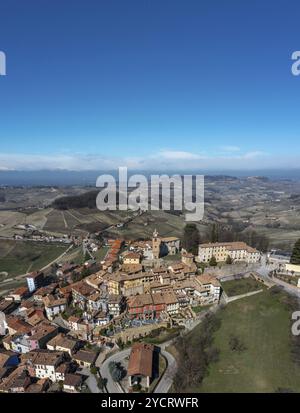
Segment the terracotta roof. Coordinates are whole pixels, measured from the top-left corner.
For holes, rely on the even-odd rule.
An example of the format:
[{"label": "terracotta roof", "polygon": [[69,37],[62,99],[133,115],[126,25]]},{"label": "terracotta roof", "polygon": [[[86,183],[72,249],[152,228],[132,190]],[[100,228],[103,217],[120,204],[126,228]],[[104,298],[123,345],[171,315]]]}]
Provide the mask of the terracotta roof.
[{"label": "terracotta roof", "polygon": [[58,329],[57,326],[52,325],[47,323],[48,322],[42,322],[36,326],[34,331],[29,340],[39,340],[43,338],[49,334],[53,333]]},{"label": "terracotta roof", "polygon": [[17,332],[18,333],[28,333],[32,330],[32,326],[20,318],[16,316],[8,316],[7,318],[6,316],[6,321],[9,328]]},{"label": "terracotta roof", "polygon": [[170,304],[174,304],[178,302],[177,298],[174,292],[170,291],[169,292],[165,292],[161,294],[163,295],[165,304],[169,305]]},{"label": "terracotta roof", "polygon": [[176,264],[172,264],[168,267],[173,271],[179,271],[184,270],[185,266],[184,264],[180,263],[174,263]]},{"label": "terracotta roof", "polygon": [[47,344],[47,346],[49,345],[55,347],[59,347],[67,349],[72,350],[75,348],[77,341],[74,339],[70,337],[65,336],[64,334],[60,333],[49,341]]},{"label": "terracotta roof", "polygon": [[33,301],[29,300],[21,300],[21,308],[23,307],[28,309],[32,307],[34,307],[35,303]]},{"label": "terracotta roof", "polygon": [[152,273],[155,274],[166,273],[168,271],[166,267],[157,267],[159,268],[154,268],[152,269]]},{"label": "terracotta roof", "polygon": [[97,353],[87,350],[80,350],[73,355],[73,359],[76,361],[81,361],[86,362],[92,364],[94,363],[97,357]]},{"label": "terracotta roof", "polygon": [[14,355],[16,354],[11,352],[5,351],[4,352],[0,352],[0,368],[4,367],[6,362],[7,362],[12,355]]},{"label": "terracotta roof", "polygon": [[165,304],[165,295],[162,293],[154,293],[156,294],[152,294],[151,296],[153,304],[157,305],[161,304]]},{"label": "terracotta roof", "polygon": [[140,259],[141,256],[142,255],[136,252],[126,252],[125,254],[124,252],[123,258],[126,259]]},{"label": "terracotta roof", "polygon": [[26,389],[26,393],[41,393],[43,390],[43,386],[41,384],[37,383],[33,383],[29,385]]},{"label": "terracotta roof", "polygon": [[121,269],[123,271],[130,274],[131,273],[136,273],[141,272],[143,268],[142,264],[122,264]]},{"label": "terracotta roof", "polygon": [[85,278],[85,282],[92,286],[92,287],[99,288],[99,287],[103,282],[103,278],[105,274],[105,271],[100,271]]},{"label": "terracotta roof", "polygon": [[14,290],[11,294],[12,295],[19,295],[21,296],[26,294],[27,292],[28,294],[28,288],[24,286],[22,286]]},{"label": "terracotta roof", "polygon": [[85,297],[87,297],[94,293],[95,291],[95,289],[82,280],[76,283],[72,284],[72,290],[76,292]]},{"label": "terracotta roof", "polygon": [[5,377],[0,385],[0,390],[7,392],[11,390],[12,389],[22,388],[26,388],[30,383],[28,372],[24,369],[24,366],[18,366],[6,379]]},{"label": "terracotta roof", "polygon": [[59,290],[59,292],[63,295],[67,295],[71,293],[72,291],[72,285],[68,285],[64,287],[60,287]]},{"label": "terracotta roof", "polygon": [[70,365],[69,367],[69,363],[63,363],[59,365],[58,365],[55,370],[58,373],[64,374],[69,371]]},{"label": "terracotta roof", "polygon": [[34,297],[39,296],[41,296],[42,297],[52,293],[57,287],[58,284],[54,283],[53,283],[46,286],[42,287],[36,290],[33,295]]},{"label": "terracotta roof", "polygon": [[196,277],[195,276],[195,280],[202,284],[202,285],[209,284],[214,285],[212,286],[220,287],[220,283],[215,276],[214,276],[210,274],[203,274]]},{"label": "terracotta roof", "polygon": [[222,242],[214,243],[210,243],[200,244],[199,247],[202,248],[225,247],[228,250],[245,250],[252,253],[255,252],[259,252],[253,248],[249,246],[244,242],[237,241],[239,242],[228,242],[220,243]]},{"label": "terracotta roof", "polygon": [[135,343],[132,347],[127,371],[129,376],[138,375],[142,375],[147,377],[152,377],[153,367],[153,358],[154,346],[150,344],[142,343]]},{"label": "terracotta roof", "polygon": [[47,319],[45,319],[45,318],[42,310],[34,309],[36,310],[31,311],[29,315],[27,315],[27,320],[30,325],[35,326],[41,322]]},{"label": "terracotta roof", "polygon": [[54,307],[67,304],[66,303],[66,298],[58,298],[52,295],[49,295],[45,297],[44,296],[43,300],[45,307]]},{"label": "terracotta roof", "polygon": [[141,294],[139,295],[133,296],[128,298],[128,306],[131,307],[142,307],[146,305],[150,305],[153,304],[152,296],[149,294]]},{"label": "terracotta roof", "polygon": [[82,376],[77,374],[66,374],[64,382],[64,385],[68,386],[72,386],[75,387],[80,386],[83,380]]},{"label": "terracotta roof", "polygon": [[0,298],[0,311],[4,312],[11,312],[10,310],[14,309],[15,303],[13,300],[7,300],[3,299],[2,301]]},{"label": "terracotta roof", "polygon": [[39,365],[56,366],[60,361],[64,353],[60,351],[39,350],[35,350],[21,355],[21,358],[22,362],[30,362],[34,365]]}]

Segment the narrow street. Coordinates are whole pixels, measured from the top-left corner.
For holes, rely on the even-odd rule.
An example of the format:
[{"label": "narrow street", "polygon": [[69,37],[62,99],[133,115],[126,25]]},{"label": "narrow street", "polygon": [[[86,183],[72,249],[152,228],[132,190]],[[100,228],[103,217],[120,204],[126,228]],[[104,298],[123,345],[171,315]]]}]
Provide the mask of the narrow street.
[{"label": "narrow street", "polygon": [[88,368],[83,368],[81,372],[83,375],[88,376],[88,377],[85,382],[89,388],[89,389],[91,392],[92,393],[101,393],[97,383],[97,380],[94,374],[92,374]]}]

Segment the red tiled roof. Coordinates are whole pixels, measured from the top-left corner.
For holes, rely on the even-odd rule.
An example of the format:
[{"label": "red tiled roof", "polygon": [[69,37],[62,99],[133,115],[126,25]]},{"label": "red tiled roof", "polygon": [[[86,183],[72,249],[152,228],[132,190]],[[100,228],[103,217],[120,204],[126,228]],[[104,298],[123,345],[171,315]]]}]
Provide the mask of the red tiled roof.
[{"label": "red tiled roof", "polygon": [[138,375],[142,375],[147,377],[152,377],[153,363],[153,358],[154,346],[150,344],[142,343],[135,343],[132,347],[128,367],[128,376]]}]

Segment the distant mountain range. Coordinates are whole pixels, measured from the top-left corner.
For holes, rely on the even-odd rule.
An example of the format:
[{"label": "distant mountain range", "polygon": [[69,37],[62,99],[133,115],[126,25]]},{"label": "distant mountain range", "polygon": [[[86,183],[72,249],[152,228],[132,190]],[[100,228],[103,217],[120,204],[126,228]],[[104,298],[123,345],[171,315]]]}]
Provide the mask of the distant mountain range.
[{"label": "distant mountain range", "polygon": [[[95,187],[97,177],[102,174],[110,174],[118,178],[118,171],[78,171],[56,170],[42,170],[40,171],[0,171],[0,186],[87,186]],[[130,171],[130,175],[138,173],[147,176],[154,174],[167,174],[169,175],[178,174],[182,175],[187,174],[191,175],[202,174],[212,176],[228,176],[241,178],[250,177],[265,177],[276,180],[281,179],[300,180],[300,169],[292,169],[288,170],[255,170],[251,171],[247,170],[236,170],[216,171],[212,170],[206,171],[162,171]]]}]

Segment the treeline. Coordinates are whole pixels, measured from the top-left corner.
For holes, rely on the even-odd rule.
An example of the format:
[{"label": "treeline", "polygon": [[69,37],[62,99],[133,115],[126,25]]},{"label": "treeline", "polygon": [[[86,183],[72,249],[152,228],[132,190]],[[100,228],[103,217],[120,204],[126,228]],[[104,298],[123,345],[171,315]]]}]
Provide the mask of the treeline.
[{"label": "treeline", "polygon": [[250,246],[264,252],[268,251],[269,245],[269,240],[264,234],[258,234],[255,230],[244,229],[240,228],[238,224],[228,225],[221,225],[214,223],[204,232],[200,233],[195,223],[190,223],[185,226],[183,236],[182,245],[188,252],[192,252],[193,254],[197,254],[199,244],[204,243],[229,242],[242,241],[246,243]]},{"label": "treeline", "polygon": [[0,190],[0,202],[5,202],[6,201],[5,192],[2,190]]},{"label": "treeline", "polygon": [[76,208],[86,208],[95,209],[96,207],[96,199],[99,192],[100,191],[94,190],[79,195],[69,196],[65,196],[55,199],[52,205],[53,207],[57,209],[64,210]]},{"label": "treeline", "polygon": [[210,363],[218,361],[219,355],[219,351],[213,344],[213,335],[221,327],[221,320],[217,315],[209,313],[198,327],[190,333],[185,336],[178,337],[175,342],[175,347],[178,354],[178,368],[173,381],[174,389],[177,392],[188,392],[201,384],[208,372],[208,368]]},{"label": "treeline", "polygon": [[[96,208],[96,200],[98,193],[99,195],[99,190],[93,190],[82,194],[76,195],[65,196],[58,198],[53,201],[52,206],[57,209],[64,210],[75,208],[88,208],[92,209]],[[170,199],[170,210],[165,211],[174,215],[181,215],[182,211],[174,209],[174,199],[172,196]],[[162,209],[162,195],[160,192],[159,199],[159,208]],[[119,193],[117,190],[116,197],[116,205],[120,204],[119,203]],[[130,187],[128,190],[128,194],[134,190]],[[151,198],[149,195],[148,202],[150,205]],[[137,202],[139,202],[139,197],[137,197]]]}]

